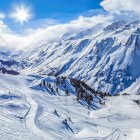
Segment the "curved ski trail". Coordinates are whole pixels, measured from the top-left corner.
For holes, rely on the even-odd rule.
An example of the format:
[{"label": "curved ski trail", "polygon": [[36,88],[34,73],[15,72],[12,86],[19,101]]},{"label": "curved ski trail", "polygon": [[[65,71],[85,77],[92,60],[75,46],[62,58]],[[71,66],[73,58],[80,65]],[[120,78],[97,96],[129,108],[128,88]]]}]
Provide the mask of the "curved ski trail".
[{"label": "curved ski trail", "polygon": [[36,114],[38,106],[38,105],[34,100],[32,96],[32,92],[34,92],[26,87],[24,87],[24,94],[26,97],[27,102],[30,104],[30,108],[25,119],[26,122],[25,122],[28,129],[32,131],[31,132],[35,135],[38,136],[40,140],[52,140],[53,138],[45,133],[45,132],[42,131],[36,126],[35,121]]}]

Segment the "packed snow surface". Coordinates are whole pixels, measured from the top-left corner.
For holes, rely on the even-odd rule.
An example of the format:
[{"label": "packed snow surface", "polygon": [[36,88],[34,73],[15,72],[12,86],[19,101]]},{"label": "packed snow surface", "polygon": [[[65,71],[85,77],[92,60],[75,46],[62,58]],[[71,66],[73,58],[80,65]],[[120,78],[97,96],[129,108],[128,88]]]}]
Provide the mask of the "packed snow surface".
[{"label": "packed snow surface", "polygon": [[[74,94],[67,96],[65,94],[57,95],[51,95],[47,89],[41,89],[35,88],[35,85],[37,85],[38,81],[45,78],[51,82],[55,82],[53,77],[49,77],[33,75],[31,76],[18,75],[14,76],[10,75],[2,75],[1,73],[0,78],[0,130],[0,139],[3,140],[60,140],[58,139],[64,140],[68,139],[73,140],[95,140],[140,140],[140,106],[134,100],[140,100],[140,95],[124,95],[109,97],[105,99],[106,105],[101,108],[97,110],[89,109],[86,105],[78,103]],[[64,121],[67,120],[67,122]]]}]

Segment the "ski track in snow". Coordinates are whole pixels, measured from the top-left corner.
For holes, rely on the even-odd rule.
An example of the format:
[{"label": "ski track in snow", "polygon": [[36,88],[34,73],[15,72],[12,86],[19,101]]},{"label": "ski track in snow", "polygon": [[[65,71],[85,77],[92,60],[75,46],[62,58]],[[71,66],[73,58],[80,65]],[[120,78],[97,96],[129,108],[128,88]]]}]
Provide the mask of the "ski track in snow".
[{"label": "ski track in snow", "polygon": [[[99,110],[89,110],[77,102],[74,95],[68,96],[60,96],[50,95],[47,90],[42,92],[28,87],[29,86],[27,82],[30,76],[19,76],[15,77],[13,76],[6,75],[1,76],[0,83],[1,91],[3,86],[2,96],[4,92],[6,95],[5,89],[9,90],[13,89],[12,94],[19,95],[24,98],[25,102],[28,107],[27,111],[23,114],[25,115],[25,119],[22,123],[24,124],[27,131],[31,135],[28,139],[26,138],[19,138],[22,140],[61,140],[59,139],[66,140],[66,139],[73,140],[117,140],[139,140],[139,134],[140,128],[139,124],[140,120],[140,108],[137,104],[132,101],[136,99],[140,99],[139,96],[134,95],[130,96],[125,96],[109,97],[106,101],[106,106]],[[18,122],[14,122],[15,116],[11,118],[12,113],[10,115],[6,107],[1,109],[0,124],[1,124],[5,121],[7,125],[13,124],[16,129],[18,128],[16,123]],[[68,121],[68,128],[63,124],[63,120],[69,117],[71,118],[72,122]],[[16,140],[16,130],[10,134],[10,140]],[[6,130],[5,132],[7,136],[7,139],[1,139],[4,140],[9,140],[9,135]],[[15,105],[19,99],[18,100],[10,100],[10,102],[14,101]],[[54,114],[54,110],[57,110],[58,116]],[[0,99],[0,103],[8,101]],[[22,92],[22,95],[18,94]],[[19,115],[15,113],[17,117]],[[25,135],[24,131],[22,135]],[[14,112],[17,110],[15,108]]]},{"label": "ski track in snow", "polygon": [[26,125],[29,130],[31,130],[32,133],[40,137],[38,138],[41,140],[46,140],[46,139],[50,140],[54,139],[52,137],[48,135],[37,127],[35,123],[36,113],[37,113],[38,105],[33,98],[32,95],[34,91],[33,91],[29,89],[25,86],[22,87],[24,87],[22,91],[24,91],[24,94],[26,97],[27,102],[30,104],[30,107],[27,115],[25,119],[26,119]]}]

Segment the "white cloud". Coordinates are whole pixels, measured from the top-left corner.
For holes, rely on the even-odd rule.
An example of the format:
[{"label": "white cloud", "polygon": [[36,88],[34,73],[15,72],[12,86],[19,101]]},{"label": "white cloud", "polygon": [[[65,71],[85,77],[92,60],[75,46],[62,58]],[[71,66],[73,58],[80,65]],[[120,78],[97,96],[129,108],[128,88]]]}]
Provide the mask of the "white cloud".
[{"label": "white cloud", "polygon": [[119,13],[125,11],[133,12],[136,13],[140,13],[140,0],[103,0],[100,4],[105,10],[110,12],[113,13]]},{"label": "white cloud", "polygon": [[0,13],[0,19],[4,19],[6,16],[4,13]]},{"label": "white cloud", "polygon": [[0,34],[8,33],[12,31],[10,29],[4,22],[5,17],[6,19],[6,14],[1,12],[0,13]]},{"label": "white cloud", "polygon": [[[5,47],[15,50],[15,49],[18,50],[27,49],[30,47],[37,47],[42,44],[46,43],[51,40],[51,41],[54,39],[58,39],[64,35],[67,34],[76,33],[83,29],[89,28],[97,25],[98,24],[102,24],[106,26],[112,19],[112,16],[109,16],[99,15],[97,16],[89,17],[85,17],[81,16],[77,19],[73,20],[68,23],[64,24],[57,23],[56,22],[56,21],[50,19],[49,22],[50,26],[48,26],[48,20],[43,20],[45,21],[43,26],[42,27],[34,28],[29,28],[24,31],[23,30],[24,34],[19,34],[12,32],[8,32],[9,30],[8,26],[4,24],[4,23],[1,19],[0,22],[0,27],[3,27],[1,28],[0,29],[0,47],[3,49]],[[47,23],[46,25],[45,27],[45,23]],[[101,30],[101,25],[100,28]],[[56,25],[54,24],[56,23]],[[41,22],[42,24],[42,21]]]},{"label": "white cloud", "polygon": [[105,16],[107,15],[96,15],[98,16],[86,17],[80,16],[79,18],[70,22],[71,23],[77,25],[78,25],[85,28],[88,27],[96,25],[97,24],[104,23],[108,24],[107,23],[113,20],[111,19],[114,18],[110,15]]},{"label": "white cloud", "polygon": [[0,34],[11,33],[11,31],[9,27],[2,21],[4,20],[0,20]]},{"label": "white cloud", "polygon": [[[113,15],[114,14],[106,14],[98,12],[99,14],[95,16],[89,17],[87,17],[81,16],[74,20],[70,21],[70,22],[65,24],[61,24],[57,21],[53,19],[42,19],[27,23],[28,27],[27,29],[24,28],[22,34],[18,34],[13,32],[4,22],[4,19],[6,15],[2,13],[0,13],[0,48],[5,48],[17,50],[28,49],[28,47],[38,47],[42,42],[42,44],[54,39],[58,39],[64,35],[67,34],[76,33],[83,29],[85,30],[86,29],[95,26],[99,24],[103,24],[100,26],[96,28],[97,32],[101,30],[108,24],[109,24],[115,19]],[[118,13],[122,11],[128,11],[139,12],[140,10],[139,11],[140,0],[104,0],[101,4],[105,10],[110,11],[108,12]],[[130,19],[130,14],[129,17]]]},{"label": "white cloud", "polygon": [[[46,42],[50,40],[57,39],[58,39],[64,35],[66,34],[70,34],[74,33],[73,34],[78,32],[83,29],[85,30],[86,29],[97,25],[98,24],[103,24],[105,26],[111,22],[113,17],[111,16],[98,15],[98,16],[89,17],[85,17],[81,16],[77,19],[73,20],[68,23],[64,24],[59,24],[48,27],[38,28],[35,30],[31,30],[33,31],[29,33],[31,34],[26,36],[29,36],[26,38],[30,38],[30,40],[35,40],[36,42],[40,40],[44,40]],[[100,28],[101,30],[101,25]]]},{"label": "white cloud", "polygon": [[[9,49],[12,50],[20,50],[27,49],[31,47],[37,47],[41,44],[46,43],[55,39],[58,39],[63,36],[67,34],[74,34],[82,30],[83,29],[89,28],[97,25],[98,24],[102,24],[105,26],[112,20],[112,16],[108,15],[107,16],[103,15],[100,14],[92,17],[87,17],[81,16],[76,19],[64,24],[60,24],[59,21],[52,19],[40,19],[27,23],[28,27],[26,28],[23,26],[22,25],[23,29],[20,27],[19,28],[20,32],[19,34],[14,32],[4,21],[5,21],[6,16],[5,14],[0,12],[0,49],[5,51],[5,47],[7,51]],[[22,32],[22,35],[20,30],[23,30]],[[101,30],[101,25],[100,28]]]}]

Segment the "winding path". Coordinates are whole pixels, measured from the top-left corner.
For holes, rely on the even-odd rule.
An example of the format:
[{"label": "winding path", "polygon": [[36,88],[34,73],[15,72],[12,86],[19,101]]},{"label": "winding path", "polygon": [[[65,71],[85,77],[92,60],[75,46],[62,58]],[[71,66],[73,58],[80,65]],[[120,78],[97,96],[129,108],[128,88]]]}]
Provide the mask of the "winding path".
[{"label": "winding path", "polygon": [[26,121],[25,123],[27,127],[34,135],[39,136],[37,137],[41,140],[50,140],[54,139],[50,136],[46,134],[37,127],[35,123],[35,119],[38,106],[38,105],[34,100],[32,96],[33,91],[29,89],[26,87],[24,87],[24,94],[26,97],[27,102],[30,104],[30,108],[27,114],[25,120],[26,118],[25,122]]}]

